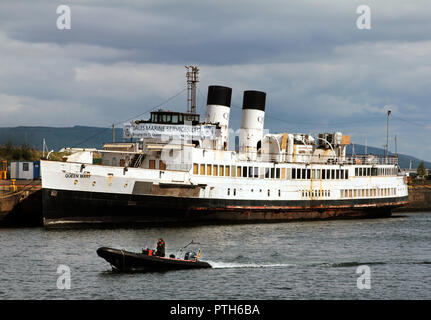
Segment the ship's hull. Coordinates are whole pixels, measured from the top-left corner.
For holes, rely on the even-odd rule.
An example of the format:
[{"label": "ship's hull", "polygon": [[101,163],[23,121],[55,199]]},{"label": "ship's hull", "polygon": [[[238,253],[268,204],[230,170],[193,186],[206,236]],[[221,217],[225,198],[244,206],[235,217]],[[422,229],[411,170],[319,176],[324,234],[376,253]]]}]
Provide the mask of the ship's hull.
[{"label": "ship's hull", "polygon": [[128,194],[62,190],[44,188],[42,191],[44,227],[65,227],[72,226],[124,224],[124,225],[163,226],[173,225],[180,226],[192,224],[264,222],[353,218],[378,218],[390,216],[393,209],[407,204],[407,197],[333,200],[245,200],[184,197]]}]

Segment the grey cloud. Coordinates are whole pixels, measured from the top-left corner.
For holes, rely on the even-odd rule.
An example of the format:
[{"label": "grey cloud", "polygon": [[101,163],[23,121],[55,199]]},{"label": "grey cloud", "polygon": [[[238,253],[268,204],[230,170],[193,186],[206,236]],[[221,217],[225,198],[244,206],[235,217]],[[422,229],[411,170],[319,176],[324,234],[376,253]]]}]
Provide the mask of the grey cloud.
[{"label": "grey cloud", "polygon": [[[204,112],[206,89],[209,84],[229,85],[233,88],[232,126],[239,127],[243,91],[251,88],[268,92],[268,101],[266,125],[274,131],[317,132],[321,130],[343,130],[360,144],[368,136],[368,143],[380,146],[385,142],[386,108],[391,105],[394,117],[391,121],[392,134],[399,133],[399,149],[429,159],[429,150],[420,146],[427,144],[431,125],[430,93],[431,38],[430,1],[417,1],[413,4],[401,1],[367,1],[372,10],[372,30],[363,31],[356,29],[356,8],[362,1],[139,1],[93,1],[73,0],[60,3],[70,5],[72,10],[72,31],[58,31],[55,26],[57,1],[4,1],[0,3],[0,104],[6,115],[0,119],[0,126],[37,124],[46,125],[72,125],[79,124],[105,126],[143,112],[184,88],[184,64],[199,64],[201,71],[199,111]],[[172,109],[185,110],[185,93],[163,106]]]}]

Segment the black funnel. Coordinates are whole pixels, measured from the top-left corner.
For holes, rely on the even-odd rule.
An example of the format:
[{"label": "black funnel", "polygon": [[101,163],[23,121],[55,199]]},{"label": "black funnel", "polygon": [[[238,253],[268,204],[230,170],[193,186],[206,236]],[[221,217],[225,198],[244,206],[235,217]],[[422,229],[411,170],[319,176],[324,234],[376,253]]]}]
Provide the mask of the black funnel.
[{"label": "black funnel", "polygon": [[228,87],[220,86],[209,86],[208,88],[207,105],[220,105],[228,107],[232,106],[231,105],[231,101],[232,89]]},{"label": "black funnel", "polygon": [[259,91],[249,90],[248,91],[244,91],[243,100],[243,109],[254,109],[258,110],[265,111],[266,94],[267,93]]}]

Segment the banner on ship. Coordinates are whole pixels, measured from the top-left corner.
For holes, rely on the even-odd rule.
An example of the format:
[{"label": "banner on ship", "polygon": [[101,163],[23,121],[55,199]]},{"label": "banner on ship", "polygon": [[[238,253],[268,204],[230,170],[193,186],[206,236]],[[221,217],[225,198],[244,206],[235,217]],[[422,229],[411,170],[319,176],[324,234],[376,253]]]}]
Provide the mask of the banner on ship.
[{"label": "banner on ship", "polygon": [[123,130],[124,138],[157,138],[162,136],[178,138],[185,138],[216,139],[216,125],[199,125],[195,126],[185,125],[173,125],[151,124],[144,124],[146,123],[139,124],[123,123]]}]

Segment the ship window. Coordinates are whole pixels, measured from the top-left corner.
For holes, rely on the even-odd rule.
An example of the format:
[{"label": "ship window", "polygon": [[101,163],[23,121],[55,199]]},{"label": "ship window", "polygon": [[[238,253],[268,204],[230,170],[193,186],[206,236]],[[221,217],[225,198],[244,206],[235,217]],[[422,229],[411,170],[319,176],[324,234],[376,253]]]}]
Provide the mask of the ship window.
[{"label": "ship window", "polygon": [[233,195],[236,196],[236,188],[234,188],[233,191]]},{"label": "ship window", "polygon": [[280,179],[280,168],[276,168],[276,179]]},{"label": "ship window", "polygon": [[281,197],[281,190],[278,190],[278,196]]},{"label": "ship window", "polygon": [[23,167],[22,165],[23,171],[29,171],[29,164],[27,163],[23,163]]},{"label": "ship window", "polygon": [[211,175],[211,171],[212,167],[211,164],[207,164],[207,175]]},{"label": "ship window", "polygon": [[355,176],[359,176],[359,168],[355,168]]},{"label": "ship window", "polygon": [[248,171],[246,166],[244,166],[242,170],[242,177],[247,177],[247,171]]},{"label": "ship window", "polygon": [[281,171],[281,179],[285,179],[286,177],[286,168],[282,168]]},{"label": "ship window", "polygon": [[165,123],[166,123],[167,117],[166,113],[165,115],[164,113],[162,116],[162,122]]},{"label": "ship window", "polygon": [[234,177],[236,176],[236,166],[232,166],[231,176]]},{"label": "ship window", "polygon": [[181,114],[179,114],[179,123],[183,123],[184,119],[183,120],[183,115]]},{"label": "ship window", "polygon": [[194,163],[193,166],[193,174],[198,174],[198,164]]},{"label": "ship window", "polygon": [[254,167],[254,178],[258,178],[259,176],[259,168],[258,167]]},{"label": "ship window", "polygon": [[270,195],[270,189],[268,189],[268,198]]},{"label": "ship window", "polygon": [[229,177],[230,175],[230,166],[225,166],[225,176]]},{"label": "ship window", "polygon": [[159,169],[162,170],[166,170],[166,164],[162,161],[160,159],[159,164]]},{"label": "ship window", "polygon": [[223,176],[224,174],[224,167],[225,166],[221,165],[219,167],[219,176]]},{"label": "ship window", "polygon": [[270,168],[270,178],[274,178],[275,176],[275,168]]},{"label": "ship window", "polygon": [[269,178],[270,176],[270,169],[268,168],[264,168],[265,172],[265,178]]},{"label": "ship window", "polygon": [[177,124],[178,122],[178,115],[177,114],[173,114],[172,117],[172,122],[173,124]]},{"label": "ship window", "polygon": [[340,170],[336,170],[336,179],[340,179]]},{"label": "ship window", "polygon": [[213,165],[213,176],[217,176],[218,174],[218,166],[217,165]]},{"label": "ship window", "polygon": [[167,123],[171,123],[172,119],[172,118],[171,114],[167,114],[166,117],[166,121]]},{"label": "ship window", "polygon": [[322,179],[326,179],[326,169],[322,169]]},{"label": "ship window", "polygon": [[229,197],[230,193],[230,188],[228,188],[227,190],[227,194]]},{"label": "ship window", "polygon": [[346,168],[345,173],[345,179],[348,179],[348,171]]},{"label": "ship window", "polygon": [[117,165],[117,161],[116,157],[113,157],[112,160],[112,166],[116,166]]},{"label": "ship window", "polygon": [[292,168],[292,179],[296,179],[296,169],[294,168]]},{"label": "ship window", "polygon": [[305,169],[301,169],[301,179],[306,179],[306,170]]},{"label": "ship window", "polygon": [[310,177],[311,169],[306,169],[306,176],[307,174],[306,179],[310,179]]},{"label": "ship window", "polygon": [[248,177],[253,178],[253,167],[248,167]]},{"label": "ship window", "polygon": [[335,176],[335,171],[337,170],[333,169],[332,170],[332,179],[333,179],[337,178]]},{"label": "ship window", "polygon": [[205,164],[201,164],[200,167],[200,175],[205,175]]},{"label": "ship window", "polygon": [[371,173],[372,176],[377,176],[377,168],[372,168]]},{"label": "ship window", "polygon": [[237,169],[237,177],[241,177],[241,166],[238,166]]}]

